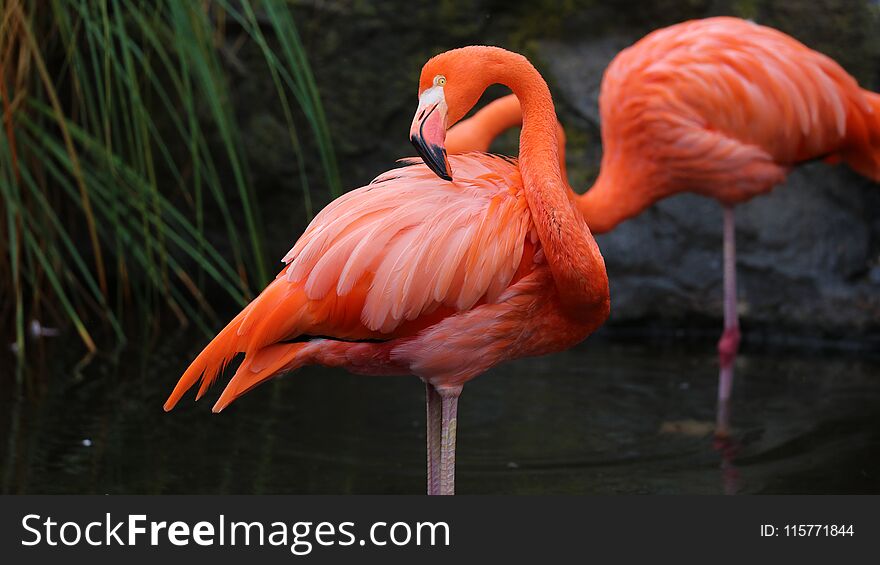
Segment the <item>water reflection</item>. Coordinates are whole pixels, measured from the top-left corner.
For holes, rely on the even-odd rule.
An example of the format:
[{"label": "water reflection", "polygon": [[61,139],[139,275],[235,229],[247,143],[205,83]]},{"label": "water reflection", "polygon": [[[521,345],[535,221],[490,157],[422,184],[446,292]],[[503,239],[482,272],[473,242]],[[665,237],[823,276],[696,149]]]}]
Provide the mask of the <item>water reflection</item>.
[{"label": "water reflection", "polygon": [[[713,441],[718,361],[711,345],[689,349],[621,344],[594,339],[567,353],[500,366],[466,386],[460,405],[457,491],[461,493],[847,493],[880,491],[880,361],[864,356],[781,354],[740,354],[731,408],[733,432],[728,443]],[[218,391],[196,404],[188,396],[172,414],[163,414],[161,403],[203,340],[195,336],[175,335],[154,347],[150,355],[127,349],[116,363],[100,357],[73,373],[77,360],[65,358],[64,341],[44,343],[40,362],[20,380],[2,375],[0,436],[5,437],[0,476],[4,493],[421,493],[424,489],[424,396],[420,381],[403,377],[360,377],[322,368],[307,369],[254,390],[221,415],[209,413]],[[12,356],[6,353],[0,366],[13,367]]]}]

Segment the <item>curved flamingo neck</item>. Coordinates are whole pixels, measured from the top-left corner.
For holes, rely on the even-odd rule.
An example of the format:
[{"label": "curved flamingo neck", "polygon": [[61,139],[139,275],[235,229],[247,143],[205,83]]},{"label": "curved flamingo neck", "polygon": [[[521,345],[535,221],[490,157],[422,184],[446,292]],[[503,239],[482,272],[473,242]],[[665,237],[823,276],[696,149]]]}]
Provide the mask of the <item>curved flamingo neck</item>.
[{"label": "curved flamingo neck", "polygon": [[[593,186],[583,194],[575,193],[568,181],[565,154],[566,136],[561,124],[556,120],[558,156],[561,178],[568,186],[570,195],[594,234],[607,232],[623,221],[640,213],[648,204],[628,197],[629,190],[623,190],[634,183],[643,182],[632,168],[620,167],[609,155],[613,150],[612,144],[605,142],[606,151],[599,176]],[[472,151],[487,151],[494,140],[508,129],[522,124],[522,111],[519,100],[514,93],[494,100],[482,108],[471,117],[456,124],[447,133],[446,146],[450,155]]]},{"label": "curved flamingo neck", "polygon": [[636,214],[637,211],[630,213],[625,199],[620,198],[620,193],[613,190],[614,181],[604,164],[600,169],[599,175],[592,187],[582,194],[575,197],[577,207],[592,231],[597,234],[606,233],[623,221]]},{"label": "curved flamingo neck", "polygon": [[[470,118],[457,123],[447,132],[446,141],[446,147],[449,154],[457,154],[473,151],[487,152],[495,139],[511,128],[522,126],[522,111],[518,98],[513,93],[494,100],[483,107]],[[564,129],[557,119],[556,123],[558,155],[562,179],[567,183],[567,169],[565,159],[565,150],[566,138]]]},{"label": "curved flamingo neck", "polygon": [[575,316],[603,309],[606,316],[609,300],[608,282],[603,259],[589,229],[572,204],[567,185],[560,172],[557,138],[557,119],[549,89],[540,74],[524,57],[502,50],[492,50],[494,61],[490,61],[487,68],[495,71],[487,77],[510,88],[521,103],[523,124],[520,140],[519,165],[528,202],[535,226],[562,302]]},{"label": "curved flamingo neck", "polygon": [[[605,144],[599,175],[594,184],[583,194],[575,197],[576,205],[593,232],[601,234],[609,231],[622,222],[635,216],[664,196],[663,183],[659,182],[661,176],[653,172],[646,171],[644,167],[638,167],[625,163],[615,158],[613,145]],[[644,187],[653,187],[651,192],[646,191]]]}]

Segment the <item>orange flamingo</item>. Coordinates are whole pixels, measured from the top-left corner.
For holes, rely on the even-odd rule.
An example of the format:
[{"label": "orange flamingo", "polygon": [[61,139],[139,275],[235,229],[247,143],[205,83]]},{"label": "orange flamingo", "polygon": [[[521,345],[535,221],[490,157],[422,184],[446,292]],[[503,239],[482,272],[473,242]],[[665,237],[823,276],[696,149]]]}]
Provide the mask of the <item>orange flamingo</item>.
[{"label": "orange flamingo", "polygon": [[[717,199],[723,206],[724,330],[718,345],[720,367],[717,435],[724,437],[728,431],[728,406],[733,380],[733,363],[740,341],[736,294],[734,206],[781,184],[794,166],[811,160],[843,161],[863,175],[880,181],[880,95],[862,89],[836,62],[776,30],[737,18],[721,17],[680,23],[651,33],[615,57],[604,74],[600,95],[603,156],[599,175],[593,187],[575,199],[593,233],[604,233],[647,208],[658,200],[682,192],[692,192]],[[459,151],[487,147],[491,139],[473,133],[477,126],[496,135],[520,122],[520,110],[510,96],[497,101],[449,131],[449,145]]]},{"label": "orange flamingo", "polygon": [[[200,398],[229,361],[241,352],[246,356],[213,408],[218,413],[239,396],[275,375],[309,364],[339,367],[366,375],[416,375],[426,383],[429,494],[453,494],[457,403],[463,384],[502,361],[563,350],[581,341],[605,321],[609,311],[609,289],[603,259],[588,227],[568,196],[558,165],[554,107],[546,83],[526,58],[496,47],[468,47],[440,54],[426,63],[421,74],[418,107],[410,134],[425,163],[410,159],[408,166],[384,173],[368,185],[339,197],[319,213],[283,260],[288,264],[274,281],[212,340],[184,373],[164,406],[170,411],[186,391],[201,379]],[[447,157],[444,145],[447,126],[462,118],[489,85],[498,83],[509,86],[522,102],[523,125],[519,160],[479,153]]]}]

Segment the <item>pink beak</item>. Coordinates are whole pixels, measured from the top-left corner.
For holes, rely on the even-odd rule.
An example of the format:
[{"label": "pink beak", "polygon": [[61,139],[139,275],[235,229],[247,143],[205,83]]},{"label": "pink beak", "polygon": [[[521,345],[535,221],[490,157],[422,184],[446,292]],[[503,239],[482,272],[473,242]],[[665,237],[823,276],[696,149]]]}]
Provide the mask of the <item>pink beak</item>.
[{"label": "pink beak", "polygon": [[445,147],[445,141],[447,125],[447,108],[442,87],[436,86],[424,91],[419,100],[419,106],[411,126],[410,137],[411,141],[427,166],[442,179],[452,182],[452,173]]}]

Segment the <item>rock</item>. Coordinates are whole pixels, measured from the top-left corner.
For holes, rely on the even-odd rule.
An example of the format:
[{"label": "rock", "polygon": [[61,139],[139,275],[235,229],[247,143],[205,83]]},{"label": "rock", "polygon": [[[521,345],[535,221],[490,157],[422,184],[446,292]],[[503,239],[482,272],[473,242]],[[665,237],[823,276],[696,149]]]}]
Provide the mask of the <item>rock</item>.
[{"label": "rock", "polygon": [[598,104],[602,76],[606,67],[619,52],[639,39],[637,35],[614,35],[586,42],[572,43],[550,40],[539,42],[538,55],[546,64],[552,74],[554,85],[558,89],[553,93],[557,98],[561,96],[578,116],[598,128],[600,123]]}]

